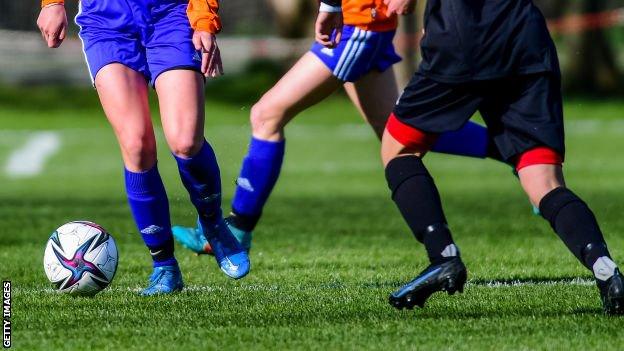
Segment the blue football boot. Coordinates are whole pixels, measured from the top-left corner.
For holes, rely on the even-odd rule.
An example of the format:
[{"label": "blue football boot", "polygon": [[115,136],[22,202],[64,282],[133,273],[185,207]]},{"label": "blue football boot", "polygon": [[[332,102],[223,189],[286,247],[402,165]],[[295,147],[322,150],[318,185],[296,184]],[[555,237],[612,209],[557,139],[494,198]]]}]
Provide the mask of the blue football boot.
[{"label": "blue football boot", "polygon": [[199,255],[203,254],[214,255],[211,247],[201,230],[197,228],[191,228],[179,226],[173,226],[172,231],[174,238],[184,247],[194,252]]},{"label": "blue football boot", "polygon": [[[179,226],[175,226],[171,229],[176,240],[183,246],[199,255],[203,254],[214,255],[212,248],[199,228],[191,228]],[[242,230],[236,227],[226,217],[225,221],[231,232],[242,246],[245,251],[249,252],[251,246],[252,236],[252,232]]]},{"label": "blue football boot", "polygon": [[169,266],[165,266],[155,267],[149,279],[149,286],[140,292],[141,296],[150,296],[164,294],[169,294],[181,291],[184,285],[183,282],[181,272],[178,265],[173,265]]},{"label": "blue football boot", "polygon": [[221,219],[217,224],[210,228],[204,228],[198,219],[198,228],[204,235],[211,247],[216,260],[223,272],[229,277],[235,279],[239,279],[247,275],[250,269],[250,263],[248,255],[246,251],[229,229],[225,220]]},{"label": "blue football boot", "polygon": [[239,242],[246,251],[249,252],[251,247],[252,237],[252,231],[245,231],[236,227],[228,217],[225,220],[229,229]]}]

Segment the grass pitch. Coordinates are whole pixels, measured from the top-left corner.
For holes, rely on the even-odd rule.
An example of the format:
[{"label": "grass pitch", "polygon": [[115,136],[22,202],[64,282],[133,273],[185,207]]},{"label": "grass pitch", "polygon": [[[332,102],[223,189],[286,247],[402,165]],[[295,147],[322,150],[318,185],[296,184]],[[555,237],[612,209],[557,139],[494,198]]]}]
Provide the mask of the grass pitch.
[{"label": "grass pitch", "polygon": [[[283,173],[255,235],[252,251],[252,273],[242,281],[227,280],[211,257],[197,257],[177,246],[177,253],[188,289],[174,296],[143,298],[136,295],[149,274],[150,260],[131,219],[123,191],[122,167],[115,140],[99,109],[83,104],[73,110],[61,104],[51,109],[37,105],[0,103],[0,248],[0,277],[13,281],[13,347],[21,350],[130,349],[323,349],[516,350],[520,349],[621,350],[624,318],[603,317],[597,291],[589,275],[566,250],[544,220],[534,216],[509,168],[496,162],[430,154],[426,161],[438,183],[452,229],[470,273],[466,293],[456,296],[434,295],[423,310],[398,311],[388,306],[387,295],[426,266],[425,250],[412,238],[389,197],[378,156],[378,143],[370,130],[360,122],[354,109],[344,99],[333,99],[301,115],[287,130],[287,153]],[[624,145],[623,104],[570,101],[566,107],[568,119],[567,183],[593,206],[617,261],[624,262],[624,182],[621,155]],[[121,263],[111,288],[93,298],[73,298],[52,292],[42,269],[43,248],[50,233],[63,222],[85,218],[101,224],[113,234],[119,246]],[[248,139],[247,115],[249,106],[208,103],[206,135],[214,146],[221,162],[226,211]],[[53,131],[61,141],[60,150],[47,161],[41,173],[31,177],[12,177],[5,172],[4,162],[38,130]],[[195,213],[177,176],[175,166],[160,135],[160,167],[170,198],[173,223],[193,224]]]}]

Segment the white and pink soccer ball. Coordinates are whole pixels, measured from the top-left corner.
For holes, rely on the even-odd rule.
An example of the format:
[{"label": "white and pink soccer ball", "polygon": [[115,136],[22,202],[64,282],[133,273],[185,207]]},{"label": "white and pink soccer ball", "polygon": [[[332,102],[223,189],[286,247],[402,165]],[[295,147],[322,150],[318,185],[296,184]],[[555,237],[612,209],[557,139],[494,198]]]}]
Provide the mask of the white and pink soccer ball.
[{"label": "white and pink soccer ball", "polygon": [[59,291],[77,295],[94,295],[108,286],[111,282],[116,272],[118,260],[118,251],[113,237],[103,228],[97,224],[86,221],[73,221],[63,225],[53,232],[47,243],[44,256],[44,269],[49,280]]}]

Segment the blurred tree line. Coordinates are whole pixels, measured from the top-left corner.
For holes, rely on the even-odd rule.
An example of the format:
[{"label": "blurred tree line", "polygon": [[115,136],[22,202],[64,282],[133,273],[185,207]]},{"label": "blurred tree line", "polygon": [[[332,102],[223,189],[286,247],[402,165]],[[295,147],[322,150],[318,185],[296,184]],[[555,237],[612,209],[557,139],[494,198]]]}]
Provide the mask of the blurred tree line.
[{"label": "blurred tree line", "polygon": [[[624,59],[624,33],[622,29],[623,23],[615,23],[613,28],[589,28],[572,33],[552,33],[558,45],[564,72],[564,84],[567,92],[583,94],[594,94],[602,96],[606,94],[621,94],[624,90],[624,77],[622,68]],[[221,11],[225,25],[224,35],[237,35],[258,36],[276,34],[286,38],[303,38],[312,34],[313,24],[317,9],[317,0],[222,0]],[[548,19],[554,20],[581,14],[592,14],[622,9],[619,17],[624,23],[624,0],[534,0],[544,13]],[[0,0],[0,29],[27,30],[36,30],[35,23],[39,7],[39,0]],[[414,70],[418,61],[418,35],[421,24],[421,17],[425,1],[421,0],[417,14],[402,17],[400,31],[404,36],[400,46],[405,59],[398,70],[404,81]],[[75,16],[78,0],[66,0],[69,18]],[[74,33],[76,28],[72,26]]]},{"label": "blurred tree line", "polygon": [[[563,67],[565,74],[564,83],[566,91],[570,93],[603,95],[608,94],[620,95],[624,90],[624,79],[619,58],[624,47],[620,43],[624,37],[621,27],[624,23],[619,23],[618,28],[589,28],[573,34],[564,34],[552,33],[559,46],[561,56],[567,58]],[[316,0],[264,0],[269,3],[276,15],[277,30],[281,36],[294,38],[309,35],[316,12]],[[558,19],[577,14],[594,14],[622,8],[622,16],[624,21],[624,0],[534,0],[535,4],[540,8],[548,19]],[[401,32],[407,34],[407,38],[413,38],[422,24],[419,15],[415,14],[402,19]],[[414,71],[417,59],[416,43],[411,43],[404,54],[405,58],[403,66],[398,69],[404,75]],[[418,14],[422,14],[424,1],[420,1]],[[600,19],[593,18],[596,22],[600,22]]]}]

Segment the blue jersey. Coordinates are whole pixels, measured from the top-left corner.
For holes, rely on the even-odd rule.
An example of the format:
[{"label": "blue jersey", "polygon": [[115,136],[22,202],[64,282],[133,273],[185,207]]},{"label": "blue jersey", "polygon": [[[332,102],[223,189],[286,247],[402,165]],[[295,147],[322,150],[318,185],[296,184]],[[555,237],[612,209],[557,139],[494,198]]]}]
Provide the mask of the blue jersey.
[{"label": "blue jersey", "polygon": [[171,69],[187,69],[201,71],[201,54],[195,50],[192,41],[193,30],[186,13],[189,1],[183,0],[134,1],[118,0],[80,0],[80,11],[75,21],[80,27],[80,36],[91,75],[94,80],[101,68],[112,63],[119,63],[139,72],[153,85],[160,74]]}]

